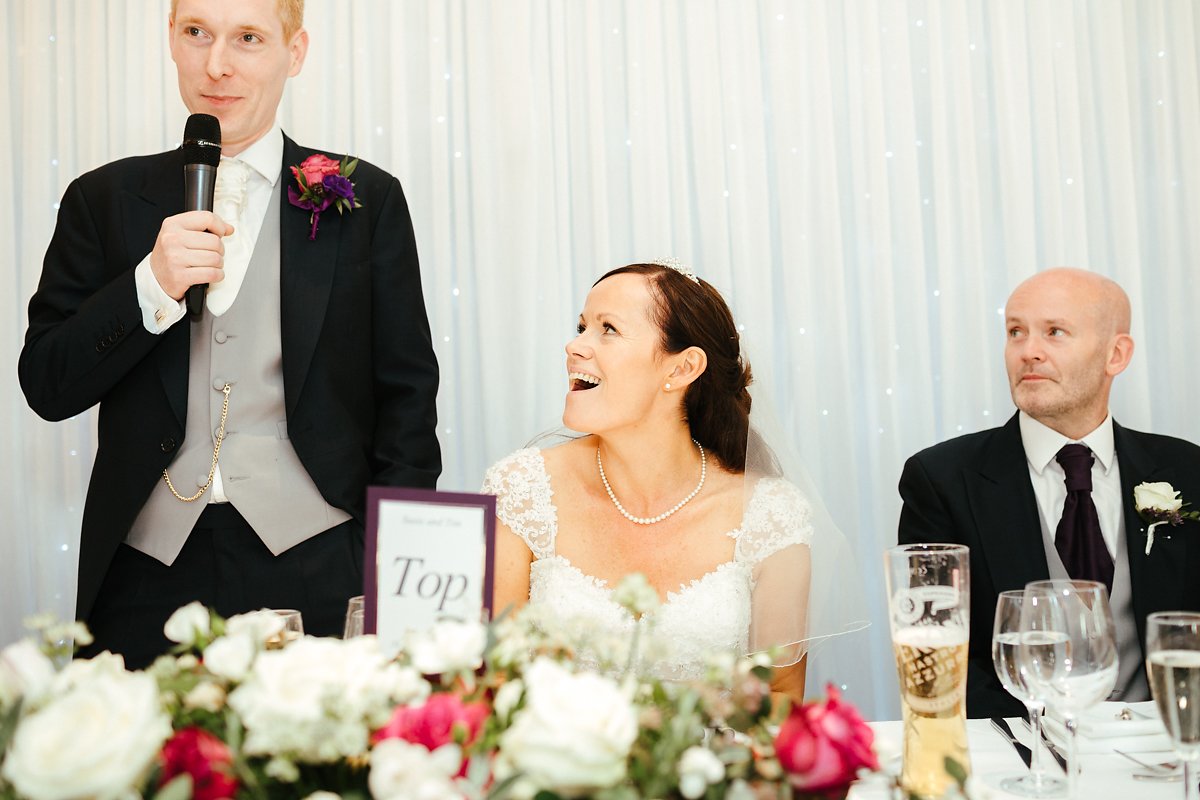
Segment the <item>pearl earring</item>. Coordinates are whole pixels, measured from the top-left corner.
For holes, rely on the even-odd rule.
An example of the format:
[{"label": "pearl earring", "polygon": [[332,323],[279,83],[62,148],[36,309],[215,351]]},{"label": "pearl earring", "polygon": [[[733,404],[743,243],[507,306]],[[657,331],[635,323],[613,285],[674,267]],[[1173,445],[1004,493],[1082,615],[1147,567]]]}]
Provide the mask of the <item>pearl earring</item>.
[{"label": "pearl earring", "polygon": [[669,391],[671,389],[671,385],[669,382],[665,384],[664,388]]}]

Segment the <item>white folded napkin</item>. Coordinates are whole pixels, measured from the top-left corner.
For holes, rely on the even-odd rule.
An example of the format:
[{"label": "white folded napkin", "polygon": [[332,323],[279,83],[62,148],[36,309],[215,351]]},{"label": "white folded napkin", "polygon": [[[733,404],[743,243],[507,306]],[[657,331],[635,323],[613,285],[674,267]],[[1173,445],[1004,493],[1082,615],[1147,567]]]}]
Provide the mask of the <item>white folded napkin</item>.
[{"label": "white folded napkin", "polygon": [[[1172,751],[1173,745],[1159,717],[1157,708],[1152,700],[1134,703],[1103,702],[1080,715],[1078,730],[1078,745],[1080,753],[1105,753],[1117,749],[1132,753]],[[1064,749],[1067,745],[1068,734],[1060,717],[1048,713],[1042,720],[1047,734],[1054,743]],[[1122,712],[1128,708],[1128,719],[1122,719]]]}]

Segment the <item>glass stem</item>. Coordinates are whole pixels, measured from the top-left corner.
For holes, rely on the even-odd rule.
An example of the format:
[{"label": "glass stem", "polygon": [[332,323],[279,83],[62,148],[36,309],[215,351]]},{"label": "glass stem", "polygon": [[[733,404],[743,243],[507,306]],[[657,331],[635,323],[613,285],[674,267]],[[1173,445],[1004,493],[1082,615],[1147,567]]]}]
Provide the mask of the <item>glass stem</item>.
[{"label": "glass stem", "polygon": [[1195,767],[1195,762],[1189,759],[1183,759],[1183,776],[1185,792],[1185,800],[1200,800],[1200,789],[1197,784],[1197,779]]},{"label": "glass stem", "polygon": [[1078,749],[1077,732],[1078,722],[1073,714],[1064,716],[1065,727],[1068,731],[1067,782],[1067,794],[1068,800],[1078,800],[1078,781],[1080,772],[1078,758]]},{"label": "glass stem", "polygon": [[1032,736],[1032,758],[1030,766],[1030,773],[1033,784],[1035,790],[1040,792],[1044,787],[1045,777],[1042,752],[1044,746],[1041,740],[1041,716],[1042,708],[1040,704],[1032,703],[1026,705]]}]

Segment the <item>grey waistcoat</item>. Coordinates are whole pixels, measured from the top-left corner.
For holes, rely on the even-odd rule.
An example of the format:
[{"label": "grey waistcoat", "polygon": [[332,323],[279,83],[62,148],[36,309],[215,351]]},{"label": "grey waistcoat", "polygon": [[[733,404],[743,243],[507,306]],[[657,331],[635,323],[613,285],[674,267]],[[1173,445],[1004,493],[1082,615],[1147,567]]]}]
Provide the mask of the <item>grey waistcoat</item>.
[{"label": "grey waistcoat", "polygon": [[[230,310],[216,319],[205,309],[202,319],[192,322],[185,441],[167,470],[178,492],[186,497],[195,493],[207,480],[224,397],[221,390],[226,381],[231,384],[228,415],[219,463],[224,494],[266,545],[276,555],[350,518],[350,514],[327,503],[299,460],[287,437],[280,334],[280,261],[279,238],[280,191],[273,193],[242,285]],[[176,499],[160,479],[124,541],[131,546],[169,566],[175,560],[213,492],[210,487],[200,499],[187,503]]]}]

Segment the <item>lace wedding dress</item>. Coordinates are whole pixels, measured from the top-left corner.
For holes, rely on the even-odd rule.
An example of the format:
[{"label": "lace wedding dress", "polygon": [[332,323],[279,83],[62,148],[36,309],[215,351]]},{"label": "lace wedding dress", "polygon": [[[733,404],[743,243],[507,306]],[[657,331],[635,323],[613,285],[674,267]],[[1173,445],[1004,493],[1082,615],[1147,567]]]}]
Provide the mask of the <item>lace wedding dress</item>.
[{"label": "lace wedding dress", "polygon": [[[725,650],[743,654],[786,642],[755,642],[751,633],[756,614],[767,613],[776,602],[804,602],[806,576],[787,582],[793,598],[767,598],[755,595],[762,564],[772,555],[792,545],[807,545],[812,533],[809,503],[795,486],[781,478],[761,478],[754,487],[740,526],[726,534],[735,542],[733,559],[669,593],[657,611],[637,623],[649,628],[642,667],[665,679],[681,680],[701,676],[708,656]],[[497,517],[525,542],[535,557],[531,567],[529,605],[546,625],[573,632],[585,645],[582,659],[595,662],[586,652],[586,643],[625,642],[626,652],[636,623],[630,613],[612,599],[613,590],[606,582],[584,573],[554,549],[559,524],[550,481],[540,449],[522,449],[491,466],[485,478],[483,492],[497,495]]]}]

